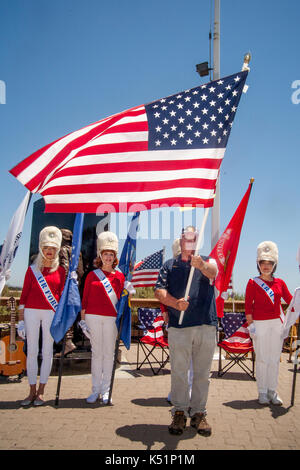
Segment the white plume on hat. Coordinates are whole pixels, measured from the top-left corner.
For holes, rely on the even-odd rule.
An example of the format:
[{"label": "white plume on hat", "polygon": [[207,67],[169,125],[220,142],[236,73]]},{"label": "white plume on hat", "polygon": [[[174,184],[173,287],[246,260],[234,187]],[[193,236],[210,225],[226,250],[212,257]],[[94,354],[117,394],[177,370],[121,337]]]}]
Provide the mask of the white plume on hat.
[{"label": "white plume on hat", "polygon": [[44,227],[41,231],[39,237],[39,247],[40,249],[45,246],[55,247],[58,251],[60,250],[61,246],[62,239],[62,235],[61,230],[54,226],[47,226],[49,227]]},{"label": "white plume on hat", "polygon": [[178,238],[176,239],[175,239],[172,245],[172,249],[173,255],[174,258],[178,256],[181,252],[180,239]]},{"label": "white plume on hat", "polygon": [[274,242],[270,241],[264,241],[259,244],[257,248],[257,262],[263,261],[271,261],[276,264],[278,263],[278,248],[276,244]]},{"label": "white plume on hat", "polygon": [[100,256],[101,252],[106,250],[113,251],[117,254],[118,252],[118,239],[116,235],[112,232],[106,231],[101,233],[98,237],[97,242],[97,255]]}]

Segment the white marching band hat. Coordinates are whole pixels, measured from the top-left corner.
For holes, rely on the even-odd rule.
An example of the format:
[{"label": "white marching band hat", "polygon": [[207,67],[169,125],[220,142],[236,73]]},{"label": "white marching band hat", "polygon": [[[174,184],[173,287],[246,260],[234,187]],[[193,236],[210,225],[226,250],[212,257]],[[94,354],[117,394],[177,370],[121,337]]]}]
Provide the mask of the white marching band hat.
[{"label": "white marching band hat", "polygon": [[55,247],[58,251],[60,250],[61,246],[62,239],[62,235],[61,230],[54,226],[47,226],[42,229],[39,236],[39,247],[40,249],[45,246]]},{"label": "white marching band hat", "polygon": [[101,233],[98,237],[97,242],[97,255],[100,256],[101,252],[106,250],[113,251],[117,254],[118,252],[118,239],[116,235],[112,232],[106,231]]},{"label": "white marching band hat", "polygon": [[257,262],[264,261],[271,261],[276,264],[278,263],[278,248],[276,244],[274,242],[270,241],[264,241],[259,244],[257,248]]}]

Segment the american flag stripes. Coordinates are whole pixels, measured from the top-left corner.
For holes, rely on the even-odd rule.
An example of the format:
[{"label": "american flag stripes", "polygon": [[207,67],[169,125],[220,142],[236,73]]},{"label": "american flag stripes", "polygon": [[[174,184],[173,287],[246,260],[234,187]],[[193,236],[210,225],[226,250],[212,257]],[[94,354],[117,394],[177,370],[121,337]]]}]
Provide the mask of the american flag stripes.
[{"label": "american flag stripes", "polygon": [[221,320],[225,335],[225,337],[219,345],[226,350],[226,349],[235,348],[237,352],[244,352],[252,350],[252,343],[247,326],[246,318],[244,313],[239,314],[237,313],[224,313],[224,316]]},{"label": "american flag stripes", "polygon": [[[32,192],[42,194],[46,204],[45,212],[81,212],[86,213],[109,212],[132,212],[150,209],[155,205],[166,204],[212,206],[218,174],[225,151],[231,128],[248,72],[242,72],[187,90],[148,104],[133,108],[101,120],[63,137],[37,151],[9,171]],[[134,203],[140,206],[133,208]]]},{"label": "american flag stripes", "polygon": [[167,346],[168,344],[164,337],[163,327],[164,323],[164,320],[162,315],[158,309],[145,308],[141,308],[139,311],[139,318],[142,326],[144,330],[144,334],[140,341],[149,344],[158,343],[163,346]]},{"label": "american flag stripes", "polygon": [[135,288],[140,287],[151,287],[155,286],[157,279],[159,271],[163,263],[163,250],[160,250],[150,255],[140,262],[136,264],[132,276],[132,283]]}]

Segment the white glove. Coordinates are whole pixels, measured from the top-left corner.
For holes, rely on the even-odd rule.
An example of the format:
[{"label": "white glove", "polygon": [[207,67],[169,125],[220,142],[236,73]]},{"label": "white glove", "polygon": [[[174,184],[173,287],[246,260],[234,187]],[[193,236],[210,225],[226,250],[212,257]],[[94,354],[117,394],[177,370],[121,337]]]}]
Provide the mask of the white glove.
[{"label": "white glove", "polygon": [[251,338],[252,336],[252,339],[255,335],[256,331],[254,323],[252,323],[248,326],[248,330]]},{"label": "white glove", "polygon": [[25,324],[23,320],[22,320],[18,322],[18,329],[17,327],[18,334],[24,341],[26,337]]},{"label": "white glove", "polygon": [[78,284],[78,276],[76,271],[71,271],[70,275],[70,279],[74,279]]},{"label": "white glove", "polygon": [[222,291],[221,298],[223,298],[225,300],[227,300],[229,297],[229,295],[227,291],[223,292]]},{"label": "white glove", "polygon": [[85,336],[89,339],[90,339],[90,331],[85,321],[86,320],[82,320],[78,322],[78,324],[81,328]]},{"label": "white glove", "polygon": [[130,294],[135,294],[136,292],[135,288],[134,288],[132,283],[129,281],[125,281],[124,286],[124,287],[128,292]]}]

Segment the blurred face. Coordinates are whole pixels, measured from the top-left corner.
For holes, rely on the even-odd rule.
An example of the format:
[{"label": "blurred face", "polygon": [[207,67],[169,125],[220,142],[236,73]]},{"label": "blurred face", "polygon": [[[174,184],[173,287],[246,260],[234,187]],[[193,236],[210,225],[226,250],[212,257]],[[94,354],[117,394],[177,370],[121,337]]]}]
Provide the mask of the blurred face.
[{"label": "blurred face", "polygon": [[267,275],[271,275],[273,271],[274,267],[274,263],[272,261],[268,261],[262,260],[264,261],[260,261],[259,265],[261,273],[262,274]]},{"label": "blurred face", "polygon": [[190,252],[195,250],[196,248],[197,237],[197,233],[192,231],[184,231],[181,238],[180,244],[181,246],[181,250],[185,252]]},{"label": "blurred face", "polygon": [[115,258],[115,253],[112,251],[104,251],[101,253],[101,257],[103,264],[103,265],[112,266],[113,263]]},{"label": "blurred face", "polygon": [[54,260],[56,253],[56,248],[54,247],[49,246],[45,246],[43,247],[42,248],[42,252],[45,258],[45,259],[50,261]]}]

